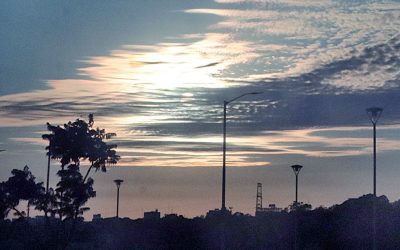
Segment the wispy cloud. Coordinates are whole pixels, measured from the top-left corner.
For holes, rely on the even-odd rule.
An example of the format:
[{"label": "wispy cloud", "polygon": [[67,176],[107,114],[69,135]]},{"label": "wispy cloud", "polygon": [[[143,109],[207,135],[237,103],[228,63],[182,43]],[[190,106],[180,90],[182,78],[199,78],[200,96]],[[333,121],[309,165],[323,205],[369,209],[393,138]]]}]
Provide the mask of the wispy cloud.
[{"label": "wispy cloud", "polygon": [[[121,166],[220,166],[222,101],[253,90],[263,90],[264,94],[229,105],[228,116],[229,146],[234,149],[229,153],[231,166],[265,166],[273,163],[267,157],[273,155],[300,155],[310,157],[339,157],[364,155],[370,150],[366,135],[361,138],[349,136],[341,138],[337,132],[333,138],[323,134],[328,131],[338,131],[337,126],[359,126],[368,123],[362,113],[364,108],[379,99],[378,104],[390,108],[400,95],[399,86],[399,39],[396,35],[399,24],[399,9],[392,2],[348,4],[332,1],[327,7],[315,1],[268,1],[264,8],[259,8],[262,1],[220,1],[220,9],[188,9],[186,13],[199,15],[212,14],[222,18],[204,33],[185,34],[168,38],[166,43],[124,45],[106,55],[88,57],[81,61],[85,65],[77,69],[77,79],[47,80],[48,89],[0,97],[1,127],[8,127],[44,125],[47,121],[58,124],[94,113],[98,125],[118,133],[117,141],[124,157]],[[388,151],[399,146],[395,141],[385,137],[384,144],[379,150]],[[400,120],[400,115],[392,109],[386,119],[386,124],[392,124]],[[36,143],[37,139],[12,137],[14,141]],[[331,128],[326,130],[313,128],[317,126]]]},{"label": "wispy cloud", "polygon": [[301,6],[326,6],[326,4],[329,4],[333,2],[329,0],[323,0],[317,1],[319,0],[305,0],[301,1],[291,0],[215,0],[215,2],[220,3],[243,3],[256,4],[260,6],[267,6],[273,4]]},{"label": "wispy cloud", "polygon": [[[299,155],[309,157],[325,158],[369,155],[372,152],[369,127],[332,127],[330,128],[318,128],[276,131],[261,131],[256,135],[240,136],[231,134],[228,138],[228,165],[232,167],[244,167],[267,166],[272,163],[267,160],[272,156]],[[176,135],[146,135],[138,133],[133,134],[125,133],[114,141],[119,145],[118,151],[122,156],[122,160],[119,166],[126,167],[219,167],[221,163],[221,137],[216,135],[206,135],[191,137]],[[399,125],[388,125],[380,127],[379,152],[390,152],[400,147],[399,138],[393,137],[393,132],[399,129]],[[39,138],[10,138],[14,141],[37,144],[43,146],[47,144]]]}]

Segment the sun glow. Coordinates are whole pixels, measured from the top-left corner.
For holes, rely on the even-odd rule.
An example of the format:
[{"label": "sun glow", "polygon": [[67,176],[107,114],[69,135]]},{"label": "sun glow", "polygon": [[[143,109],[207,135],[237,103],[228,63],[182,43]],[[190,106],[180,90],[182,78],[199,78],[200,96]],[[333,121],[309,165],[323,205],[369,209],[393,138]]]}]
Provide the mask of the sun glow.
[{"label": "sun glow", "polygon": [[111,83],[117,83],[122,84],[127,92],[140,90],[144,91],[165,90],[171,90],[179,88],[189,88],[198,87],[205,88],[224,87],[226,84],[215,76],[227,66],[223,63],[219,63],[220,57],[211,56],[203,52],[202,47],[210,46],[210,44],[195,43],[190,45],[179,43],[163,43],[145,51],[137,46],[124,46],[123,50],[113,51],[110,56],[104,57],[93,57],[86,61],[90,66],[80,69],[80,74]]}]

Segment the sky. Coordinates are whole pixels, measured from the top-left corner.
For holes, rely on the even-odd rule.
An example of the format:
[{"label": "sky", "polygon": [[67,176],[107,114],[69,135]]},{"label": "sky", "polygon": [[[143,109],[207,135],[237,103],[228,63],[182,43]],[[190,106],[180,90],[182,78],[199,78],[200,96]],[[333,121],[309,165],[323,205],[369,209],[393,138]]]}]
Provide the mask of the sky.
[{"label": "sky", "polygon": [[[372,126],[364,109],[374,106],[382,107],[384,111],[378,123],[378,159],[377,192],[393,201],[400,199],[399,169],[400,121],[400,5],[400,1],[222,0],[115,1],[5,0],[0,3],[0,139],[0,161],[0,181],[6,181],[12,169],[28,165],[39,181],[46,181],[46,142],[40,138],[46,131],[46,122],[56,125],[94,114],[96,126],[118,134],[109,143],[117,143],[121,161],[106,172],[91,173],[97,195],[87,205],[92,209],[84,216],[88,219],[97,212],[108,218],[115,215],[116,191],[114,179],[124,179],[121,189],[120,216],[135,218],[142,217],[144,211],[158,209],[163,213],[178,213],[190,218],[221,206],[221,187],[223,102],[249,92],[264,92],[258,95],[248,95],[229,104],[227,110],[227,206],[234,211],[254,214],[257,182],[263,183],[264,207],[271,203],[286,208],[294,199],[294,175],[290,167],[296,163],[304,166],[299,175],[299,200],[317,206],[329,206],[372,192]],[[57,182],[56,173],[61,165],[53,159],[50,183],[53,188]]]}]

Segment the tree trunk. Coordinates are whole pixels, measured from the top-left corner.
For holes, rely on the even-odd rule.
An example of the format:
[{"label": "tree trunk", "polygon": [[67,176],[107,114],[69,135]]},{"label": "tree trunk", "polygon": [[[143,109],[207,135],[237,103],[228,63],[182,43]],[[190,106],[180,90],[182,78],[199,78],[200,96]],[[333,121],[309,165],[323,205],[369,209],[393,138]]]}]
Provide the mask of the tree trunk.
[{"label": "tree trunk", "polygon": [[28,200],[27,207],[27,218],[31,217],[30,216],[30,203]]},{"label": "tree trunk", "polygon": [[84,184],[93,166],[93,162],[91,162],[91,165],[88,170],[83,180],[83,182]]}]

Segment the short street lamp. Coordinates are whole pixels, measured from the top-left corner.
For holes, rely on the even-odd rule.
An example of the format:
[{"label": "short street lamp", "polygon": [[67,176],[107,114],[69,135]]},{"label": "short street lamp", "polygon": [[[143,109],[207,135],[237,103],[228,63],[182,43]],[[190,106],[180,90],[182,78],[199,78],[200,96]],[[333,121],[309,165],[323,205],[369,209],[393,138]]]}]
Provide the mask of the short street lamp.
[{"label": "short street lamp", "polygon": [[291,167],[293,170],[295,174],[296,178],[296,185],[295,198],[295,202],[294,206],[296,210],[297,209],[298,201],[298,175],[300,171],[303,166],[299,165],[292,165]]},{"label": "short street lamp", "polygon": [[299,165],[292,165],[291,167],[293,170],[295,174],[296,179],[296,183],[295,200],[294,208],[295,212],[295,243],[294,241],[295,246],[295,250],[299,249],[298,248],[298,220],[297,216],[298,198],[298,175],[303,166]]},{"label": "short street lamp", "polygon": [[120,186],[123,181],[124,180],[118,179],[114,180],[115,184],[116,182],[117,188],[117,205],[116,216],[118,219],[119,215],[119,192]]}]

